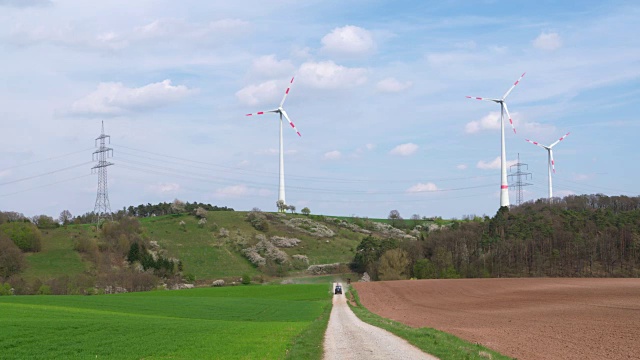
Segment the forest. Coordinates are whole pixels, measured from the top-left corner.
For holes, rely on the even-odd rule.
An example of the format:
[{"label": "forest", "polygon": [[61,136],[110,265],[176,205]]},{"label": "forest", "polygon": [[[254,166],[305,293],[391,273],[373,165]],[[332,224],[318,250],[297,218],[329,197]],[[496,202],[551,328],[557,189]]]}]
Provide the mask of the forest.
[{"label": "forest", "polygon": [[418,241],[406,240],[380,239],[369,236],[360,243],[351,266],[354,271],[367,272],[372,279],[385,280],[416,278],[536,277],[638,277],[640,273],[640,197],[608,196],[597,194],[564,197],[550,204],[544,199],[509,208],[501,207],[493,217],[477,217],[469,221],[457,221],[451,226],[428,232],[422,232]]}]

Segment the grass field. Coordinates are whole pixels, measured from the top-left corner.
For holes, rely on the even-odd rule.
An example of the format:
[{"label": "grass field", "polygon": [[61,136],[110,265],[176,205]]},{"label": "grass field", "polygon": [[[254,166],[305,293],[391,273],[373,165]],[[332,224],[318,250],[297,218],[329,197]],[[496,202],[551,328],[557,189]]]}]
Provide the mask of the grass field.
[{"label": "grass field", "polygon": [[0,298],[0,357],[4,359],[94,358],[127,359],[155,358],[190,359],[198,358],[221,359],[283,359],[292,348],[304,358],[321,358],[322,339],[308,342],[299,336],[306,331],[323,332],[323,317],[331,303],[329,286],[325,284],[312,285],[252,286],[165,291],[96,296],[17,296]]},{"label": "grass field", "polygon": [[74,236],[87,232],[86,226],[75,226],[66,228],[42,230],[43,236],[42,247],[41,252],[36,253],[32,253],[27,256],[28,267],[24,274],[25,278],[30,279],[38,278],[42,280],[53,278],[63,275],[67,275],[72,276],[83,272],[87,269],[88,264],[84,262],[79,254],[73,248],[74,243],[73,240]]}]

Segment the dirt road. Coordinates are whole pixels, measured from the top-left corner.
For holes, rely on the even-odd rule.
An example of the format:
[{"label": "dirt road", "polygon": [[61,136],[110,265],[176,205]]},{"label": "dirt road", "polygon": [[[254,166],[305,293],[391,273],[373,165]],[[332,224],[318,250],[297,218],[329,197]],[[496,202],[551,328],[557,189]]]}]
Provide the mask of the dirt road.
[{"label": "dirt road", "polygon": [[402,339],[384,330],[365,323],[358,319],[348,306],[346,298],[343,294],[333,296],[333,306],[324,342],[325,360],[363,359],[372,360],[389,360],[438,359],[423,352]]},{"label": "dirt road", "polygon": [[453,334],[469,341],[479,343],[509,356],[527,360],[550,359],[640,359],[640,279],[590,279],[529,278],[525,279],[474,279],[401,281],[358,283],[354,285],[364,306],[376,314],[416,327],[430,327]]}]

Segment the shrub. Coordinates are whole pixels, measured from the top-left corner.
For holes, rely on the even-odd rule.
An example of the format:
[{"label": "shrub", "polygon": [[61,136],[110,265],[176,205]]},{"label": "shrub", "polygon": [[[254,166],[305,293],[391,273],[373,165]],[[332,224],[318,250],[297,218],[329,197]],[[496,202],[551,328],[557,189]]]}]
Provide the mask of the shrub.
[{"label": "shrub", "polygon": [[52,293],[51,287],[47,285],[44,284],[40,286],[37,292],[38,295],[51,295]]},{"label": "shrub", "polygon": [[0,225],[0,233],[2,233],[9,237],[23,252],[36,252],[40,251],[41,247],[42,236],[40,230],[33,224],[26,222],[11,222]]},{"label": "shrub", "polygon": [[242,281],[241,279],[242,284],[247,285],[249,285],[251,282],[251,278],[248,274],[244,274],[242,277]]},{"label": "shrub", "polygon": [[265,232],[269,230],[269,224],[267,218],[259,209],[255,208],[250,212],[248,213],[246,218],[255,229],[259,231]]},{"label": "shrub", "polygon": [[3,283],[5,284],[0,284],[0,296],[14,295],[13,294],[12,289],[10,284],[8,283]]},{"label": "shrub", "polygon": [[0,233],[0,279],[6,279],[12,275],[20,273],[26,266],[24,255],[16,245],[5,235]]}]

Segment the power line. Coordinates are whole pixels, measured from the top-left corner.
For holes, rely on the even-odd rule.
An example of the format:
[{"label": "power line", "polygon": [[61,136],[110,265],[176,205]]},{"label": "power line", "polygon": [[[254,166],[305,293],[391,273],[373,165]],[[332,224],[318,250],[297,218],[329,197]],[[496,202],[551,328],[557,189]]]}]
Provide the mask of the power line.
[{"label": "power line", "polygon": [[5,194],[1,194],[0,197],[5,197],[30,191],[41,188],[47,187],[58,184],[75,180],[87,177],[92,175],[90,174],[86,174],[84,175],[83,175],[67,179],[51,183],[33,187],[26,189],[10,193]]},{"label": "power line", "polygon": [[11,167],[5,168],[1,170],[0,171],[1,172],[17,168],[35,164],[43,162],[61,158],[76,154],[83,153],[89,150],[94,149],[92,148],[87,148],[85,149],[68,153],[39,160],[27,163],[21,164],[16,165]]},{"label": "power line", "polygon": [[5,182],[4,183],[0,183],[0,186],[2,186],[20,182],[29,180],[44,176],[50,175],[56,173],[82,166],[92,163],[91,161],[87,162],[86,162],[79,164],[48,172],[23,178]]},{"label": "power line", "polygon": [[513,167],[516,167],[516,172],[508,175],[510,177],[515,177],[516,181],[514,185],[516,190],[516,205],[519,206],[523,203],[523,187],[533,185],[522,180],[526,180],[531,177],[531,173],[521,171],[522,167],[527,167],[528,171],[528,164],[520,163],[519,152],[518,155],[518,159],[516,164],[510,166],[510,171],[512,171]]}]

